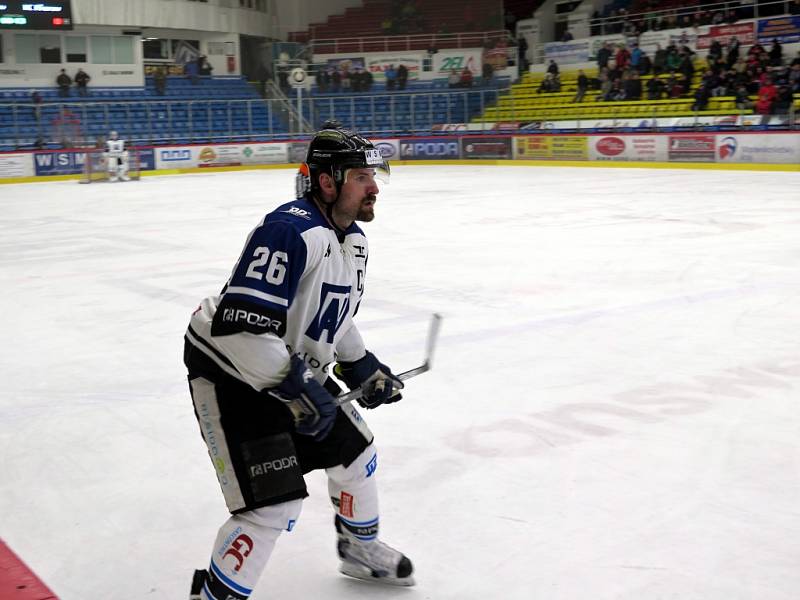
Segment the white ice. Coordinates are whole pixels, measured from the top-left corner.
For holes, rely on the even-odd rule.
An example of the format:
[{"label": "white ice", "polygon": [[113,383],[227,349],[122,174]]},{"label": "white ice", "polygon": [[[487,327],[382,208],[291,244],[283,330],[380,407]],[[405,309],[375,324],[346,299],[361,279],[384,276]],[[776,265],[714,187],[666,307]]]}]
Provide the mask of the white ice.
[{"label": "white ice", "polygon": [[[376,221],[364,227],[372,245],[366,297],[358,317],[370,349],[398,371],[420,363],[429,316],[436,310],[445,316],[433,371],[408,382],[404,401],[366,413],[379,447],[382,537],[414,559],[418,586],[388,590],[339,576],[324,474],[309,476],[310,493],[296,530],[283,536],[252,599],[609,600],[797,600],[800,590],[800,177],[797,173],[466,166],[398,166],[379,198]],[[185,599],[192,570],[206,566],[215,532],[228,515],[192,411],[181,358],[183,330],[199,299],[220,290],[249,231],[266,211],[293,197],[292,170],[153,177],[126,184],[47,183],[0,186],[0,454],[0,535],[63,600]]]}]

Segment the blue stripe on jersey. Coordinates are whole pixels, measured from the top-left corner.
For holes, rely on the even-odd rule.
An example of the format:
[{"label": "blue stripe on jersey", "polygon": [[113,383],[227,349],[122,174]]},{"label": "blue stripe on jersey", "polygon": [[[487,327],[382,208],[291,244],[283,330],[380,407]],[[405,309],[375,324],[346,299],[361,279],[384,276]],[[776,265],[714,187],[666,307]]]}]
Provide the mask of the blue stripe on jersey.
[{"label": "blue stripe on jersey", "polygon": [[232,590],[240,594],[249,595],[252,593],[252,589],[246,588],[235,582],[225,575],[222,572],[212,559],[210,566],[216,576],[228,587]]}]

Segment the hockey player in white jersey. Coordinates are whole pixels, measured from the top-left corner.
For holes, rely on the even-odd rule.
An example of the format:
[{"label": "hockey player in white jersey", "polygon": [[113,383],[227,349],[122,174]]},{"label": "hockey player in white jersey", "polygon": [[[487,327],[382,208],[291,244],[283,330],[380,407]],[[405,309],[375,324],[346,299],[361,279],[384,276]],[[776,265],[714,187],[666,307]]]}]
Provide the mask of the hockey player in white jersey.
[{"label": "hockey player in white jersey", "polygon": [[184,359],[197,418],[231,516],[218,531],[208,570],[196,571],[190,597],[205,600],[247,599],[266,565],[281,531],[291,531],[300,516],[302,500],[307,494],[303,474],[324,468],[328,477],[328,492],[336,514],[334,522],[341,572],[349,576],[394,585],[414,585],[411,560],[379,539],[379,517],[376,481],[377,457],[372,434],[354,405],[336,406],[333,396],[342,391],[328,375],[330,368],[349,388],[361,387],[365,394],[359,403],[368,409],[400,400],[403,383],[367,349],[353,321],[363,295],[368,253],[367,239],[355,221],[372,221],[379,187],[375,179],[390,172],[379,151],[367,140],[332,124],[315,134],[297,177],[297,199],[268,213],[250,234],[232,274],[219,295],[204,299],[192,317],[186,334]]},{"label": "hockey player in white jersey", "polygon": [[129,153],[125,148],[125,140],[119,139],[117,131],[111,131],[106,142],[106,149],[104,153],[104,157],[110,181],[115,182],[119,180],[129,181],[128,171]]}]

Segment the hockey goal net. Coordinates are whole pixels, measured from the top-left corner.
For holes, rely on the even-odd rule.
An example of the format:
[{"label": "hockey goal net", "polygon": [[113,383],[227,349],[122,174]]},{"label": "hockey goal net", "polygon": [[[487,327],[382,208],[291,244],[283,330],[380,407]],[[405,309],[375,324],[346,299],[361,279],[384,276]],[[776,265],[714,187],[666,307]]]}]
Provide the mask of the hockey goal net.
[{"label": "hockey goal net", "polygon": [[[80,183],[88,183],[112,180],[112,175],[109,171],[108,164],[104,150],[100,148],[86,149],[83,172]],[[140,163],[138,149],[131,147],[127,148],[128,156],[128,166],[127,177],[131,180],[138,180],[140,177]]]}]

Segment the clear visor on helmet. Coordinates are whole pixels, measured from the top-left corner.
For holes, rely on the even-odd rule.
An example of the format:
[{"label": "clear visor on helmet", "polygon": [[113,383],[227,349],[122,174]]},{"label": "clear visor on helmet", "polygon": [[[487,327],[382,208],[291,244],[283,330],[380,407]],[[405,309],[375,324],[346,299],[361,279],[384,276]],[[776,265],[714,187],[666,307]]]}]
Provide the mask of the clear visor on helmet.
[{"label": "clear visor on helmet", "polygon": [[390,169],[388,163],[384,161],[381,165],[372,165],[368,167],[360,167],[346,168],[344,176],[344,182],[353,181],[361,181],[365,183],[375,183],[376,180],[380,180],[383,184],[388,184],[390,179]]}]

